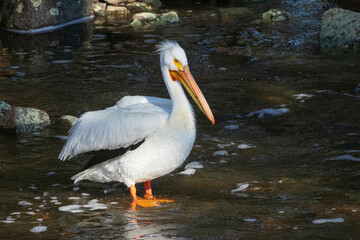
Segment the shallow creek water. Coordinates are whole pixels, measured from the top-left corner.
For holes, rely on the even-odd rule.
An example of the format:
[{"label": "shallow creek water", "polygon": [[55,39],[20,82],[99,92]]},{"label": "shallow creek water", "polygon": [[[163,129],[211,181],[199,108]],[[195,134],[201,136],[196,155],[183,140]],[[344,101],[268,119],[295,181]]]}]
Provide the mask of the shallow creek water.
[{"label": "shallow creek water", "polygon": [[[57,157],[64,143],[64,132],[52,128],[36,133],[19,136],[0,135],[0,239],[7,239],[160,239],[172,238],[180,239],[360,239],[360,233],[360,164],[360,98],[353,92],[359,81],[360,55],[351,53],[321,52],[316,46],[319,23],[319,14],[304,14],[294,9],[292,21],[276,24],[254,23],[264,11],[277,6],[259,1],[245,6],[253,10],[254,14],[239,18],[223,18],[219,13],[221,7],[210,4],[183,6],[172,6],[180,13],[181,23],[170,26],[134,30],[127,25],[128,21],[113,17],[67,28],[57,32],[31,36],[19,36],[1,32],[0,55],[0,99],[14,106],[33,107],[47,111],[53,121],[65,113],[78,116],[86,111],[101,109],[112,105],[124,95],[143,95],[167,97],[167,92],[161,77],[157,56],[154,52],[155,44],[164,39],[176,39],[186,51],[192,73],[212,108],[216,121],[214,126],[197,110],[198,131],[195,146],[185,165],[173,173],[153,181],[153,189],[156,196],[164,196],[175,201],[158,207],[132,209],[128,190],[122,183],[101,184],[86,182],[74,186],[70,177],[81,170],[86,161],[86,156],[60,163]],[[248,56],[216,52],[216,48],[231,49],[241,38],[243,46],[250,46],[252,53]],[[287,113],[271,117],[265,114],[263,118],[246,115],[267,108],[275,109],[286,108]],[[180,174],[189,162],[199,162],[193,175]],[[143,187],[139,184],[139,194],[143,194]]]}]

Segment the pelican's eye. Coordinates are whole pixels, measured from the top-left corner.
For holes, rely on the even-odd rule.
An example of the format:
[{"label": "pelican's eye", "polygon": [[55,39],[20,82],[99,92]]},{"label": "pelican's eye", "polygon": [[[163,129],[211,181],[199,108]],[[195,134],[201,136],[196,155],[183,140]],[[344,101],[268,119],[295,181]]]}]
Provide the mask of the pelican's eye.
[{"label": "pelican's eye", "polygon": [[174,58],[174,64],[175,64],[179,71],[183,71],[184,70],[182,65],[178,59],[176,58]]}]

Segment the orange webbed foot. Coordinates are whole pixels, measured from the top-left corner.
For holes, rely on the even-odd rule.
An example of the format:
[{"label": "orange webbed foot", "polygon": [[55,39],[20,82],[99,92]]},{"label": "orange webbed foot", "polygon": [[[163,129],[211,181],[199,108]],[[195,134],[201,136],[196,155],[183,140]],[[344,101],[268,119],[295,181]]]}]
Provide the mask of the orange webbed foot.
[{"label": "orange webbed foot", "polygon": [[159,206],[162,204],[160,203],[170,202],[174,202],[174,200],[166,199],[157,199],[154,197],[150,199],[146,199],[138,198],[135,200],[134,201],[136,205],[142,207],[146,208]]}]

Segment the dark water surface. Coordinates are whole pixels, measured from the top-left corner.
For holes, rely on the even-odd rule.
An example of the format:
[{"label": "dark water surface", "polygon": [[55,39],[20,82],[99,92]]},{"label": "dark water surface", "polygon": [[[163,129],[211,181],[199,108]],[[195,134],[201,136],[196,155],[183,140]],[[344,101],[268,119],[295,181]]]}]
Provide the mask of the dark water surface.
[{"label": "dark water surface", "polygon": [[[241,7],[248,7],[254,14],[241,17],[226,17],[220,12],[231,5],[218,6],[209,4],[182,6],[173,6],[179,13],[182,22],[176,25],[135,30],[127,26],[129,21],[110,17],[86,24],[70,27],[59,32],[30,36],[11,35],[1,31],[0,40],[0,99],[14,106],[33,107],[47,111],[53,121],[65,113],[78,116],[86,111],[101,109],[112,105],[124,95],[143,95],[167,97],[166,89],[162,80],[157,56],[154,52],[156,43],[164,39],[176,39],[186,50],[191,70],[214,112],[216,123],[214,127],[197,109],[198,131],[195,146],[186,163],[197,161],[203,166],[192,175],[179,174],[185,167],[152,182],[155,195],[171,198],[176,202],[152,208],[138,208],[131,212],[129,192],[123,184],[99,184],[87,182],[74,186],[70,177],[81,170],[87,159],[83,157],[61,163],[57,157],[64,143],[62,137],[65,133],[51,128],[38,133],[15,137],[0,135],[0,239],[169,239],[360,239],[360,136],[360,97],[353,94],[360,79],[360,55],[355,53],[337,53],[320,51],[317,47],[320,15],[315,11],[295,9],[291,1],[286,1],[281,7],[291,12],[293,17],[289,22],[274,24],[257,23],[261,13],[276,6],[274,2],[248,1]],[[289,112],[275,117],[245,117],[249,113],[268,108],[287,108]],[[235,53],[248,47],[252,51],[245,56]],[[139,184],[139,195],[144,191]],[[220,52],[222,46],[227,53]]]}]

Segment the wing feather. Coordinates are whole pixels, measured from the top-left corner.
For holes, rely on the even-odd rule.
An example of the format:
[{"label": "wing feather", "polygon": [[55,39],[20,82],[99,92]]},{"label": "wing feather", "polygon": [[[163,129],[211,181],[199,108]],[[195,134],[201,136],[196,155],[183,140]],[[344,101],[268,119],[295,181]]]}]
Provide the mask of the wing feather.
[{"label": "wing feather", "polygon": [[104,149],[113,150],[121,147],[126,148],[141,141],[150,135],[165,123],[171,110],[171,100],[161,98],[137,96],[125,96],[114,106],[102,110],[86,112],[75,122],[70,132],[69,137],[63,148],[59,156],[60,160],[65,160],[82,153]]}]

